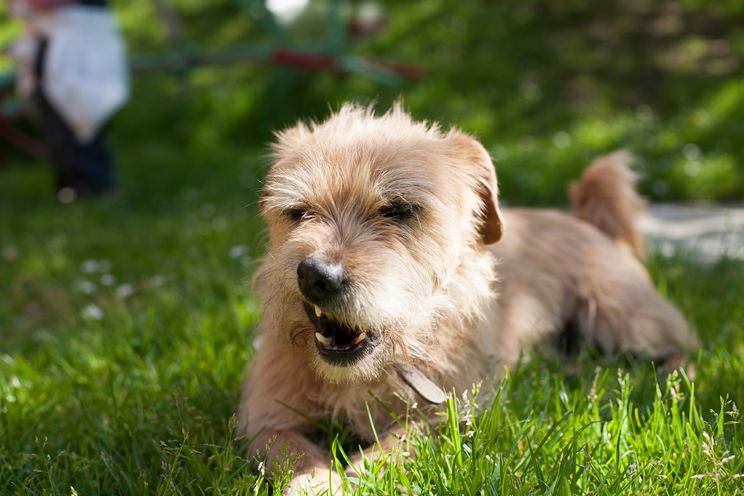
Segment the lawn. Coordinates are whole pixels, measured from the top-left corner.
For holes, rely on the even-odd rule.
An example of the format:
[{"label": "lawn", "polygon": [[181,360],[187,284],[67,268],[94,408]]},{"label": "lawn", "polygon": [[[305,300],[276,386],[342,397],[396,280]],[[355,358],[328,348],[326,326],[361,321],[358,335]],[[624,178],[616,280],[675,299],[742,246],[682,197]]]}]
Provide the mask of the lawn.
[{"label": "lawn", "polygon": [[[133,165],[125,173],[128,195],[121,203],[92,202],[60,207],[44,196],[48,171],[30,164],[2,170],[0,278],[4,297],[0,303],[0,494],[268,494],[270,485],[245,454],[245,443],[234,439],[234,415],[242,373],[252,354],[252,333],[259,312],[248,290],[248,279],[263,245],[262,224],[256,217],[257,151],[248,152],[237,167],[205,166],[202,160],[176,160],[183,152],[175,147],[145,145],[120,154]],[[738,426],[744,383],[744,266],[727,259],[714,266],[698,266],[684,259],[652,255],[649,264],[660,290],[680,307],[700,334],[702,344],[694,383],[682,374],[658,375],[648,363],[625,358],[609,362],[583,353],[571,361],[540,357],[523,363],[497,391],[479,391],[485,407],[473,408],[469,398],[456,398],[445,417],[413,435],[416,455],[371,465],[356,483],[357,493],[464,494],[734,494],[741,491],[744,469],[744,430]],[[340,460],[355,446],[340,429],[328,435]]]},{"label": "lawn", "polygon": [[[426,66],[426,78],[386,88],[362,77],[290,72],[261,65],[210,67],[176,75],[137,77],[131,104],[117,117],[111,130],[124,196],[121,202],[91,201],[61,207],[52,200],[49,170],[11,151],[0,173],[0,495],[201,495],[278,494],[289,475],[283,472],[273,487],[257,460],[246,458],[246,441],[235,439],[234,418],[243,371],[253,355],[253,331],[260,313],[249,291],[249,279],[266,240],[256,206],[271,131],[301,118],[321,118],[344,100],[376,101],[381,109],[401,95],[414,116],[458,125],[483,141],[497,166],[505,204],[565,206],[565,186],[595,155],[624,146],[636,155],[643,193],[658,201],[740,201],[744,194],[744,86],[741,81],[744,9],[740,1],[669,1],[656,10],[650,2],[613,2],[607,10],[588,0],[527,0],[516,3],[481,0],[380,1],[388,16],[388,28],[378,36],[358,41],[353,52]],[[701,266],[683,253],[665,257],[652,250],[647,263],[659,290],[682,310],[701,339],[694,381],[682,373],[660,374],[648,363],[623,356],[608,362],[585,351],[570,359],[540,356],[525,360],[496,391],[478,390],[479,406],[473,406],[473,393],[451,400],[445,415],[410,432],[412,454],[369,463],[368,470],[347,482],[350,494],[492,494],[731,495],[744,493],[744,429],[739,427],[744,390],[744,262],[724,259],[713,265]],[[252,22],[229,0],[171,0],[190,39],[212,46],[260,38]],[[151,2],[114,2],[132,52],[159,50],[167,43]],[[357,447],[341,426],[328,426],[327,444],[340,464]],[[18,25],[0,23],[0,44],[18,32]]]}]

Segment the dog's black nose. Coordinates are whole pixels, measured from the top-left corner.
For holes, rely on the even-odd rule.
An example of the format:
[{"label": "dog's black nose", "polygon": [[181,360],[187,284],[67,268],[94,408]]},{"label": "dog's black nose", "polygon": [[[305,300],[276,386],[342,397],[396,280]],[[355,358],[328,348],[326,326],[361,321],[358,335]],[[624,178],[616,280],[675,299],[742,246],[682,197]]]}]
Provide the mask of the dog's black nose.
[{"label": "dog's black nose", "polygon": [[311,256],[299,263],[297,270],[299,288],[304,296],[314,303],[321,304],[329,301],[338,295],[343,289],[345,282],[344,270],[341,264],[320,259]]}]

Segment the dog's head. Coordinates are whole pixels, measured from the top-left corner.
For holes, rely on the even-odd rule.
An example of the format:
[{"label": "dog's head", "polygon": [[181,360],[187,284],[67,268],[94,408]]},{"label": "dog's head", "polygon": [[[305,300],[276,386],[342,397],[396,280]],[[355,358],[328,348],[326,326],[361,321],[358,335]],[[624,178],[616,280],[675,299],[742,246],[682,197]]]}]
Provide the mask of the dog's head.
[{"label": "dog's head", "polygon": [[480,263],[476,274],[487,292],[491,264],[481,261],[488,256],[484,247],[499,240],[503,229],[497,201],[497,184],[491,160],[481,144],[459,131],[442,132],[437,126],[414,121],[398,107],[379,117],[368,109],[347,105],[323,123],[296,126],[279,134],[273,149],[273,163],[260,198],[261,211],[269,226],[270,250],[256,279],[266,310],[293,342],[307,353],[317,373],[333,382],[367,381],[378,377],[388,365],[411,356],[423,359],[439,318],[449,314],[472,315],[481,295],[469,293],[474,264]]}]

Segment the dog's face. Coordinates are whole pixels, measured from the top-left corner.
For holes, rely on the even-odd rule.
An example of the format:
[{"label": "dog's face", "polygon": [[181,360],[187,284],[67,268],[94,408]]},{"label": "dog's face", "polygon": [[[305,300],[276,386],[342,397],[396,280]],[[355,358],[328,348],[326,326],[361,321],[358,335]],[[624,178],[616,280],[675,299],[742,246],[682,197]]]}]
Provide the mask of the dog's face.
[{"label": "dog's face", "polygon": [[346,106],[325,122],[307,127],[302,124],[278,134],[273,163],[261,196],[261,210],[269,226],[270,249],[256,280],[267,313],[308,357],[318,375],[333,382],[361,382],[376,379],[386,366],[407,356],[424,357],[437,319],[453,304],[447,296],[462,265],[501,237],[501,220],[496,200],[497,187],[492,164],[485,150],[472,138],[455,130],[446,133],[422,123],[415,123],[399,107],[380,117],[363,108]]}]

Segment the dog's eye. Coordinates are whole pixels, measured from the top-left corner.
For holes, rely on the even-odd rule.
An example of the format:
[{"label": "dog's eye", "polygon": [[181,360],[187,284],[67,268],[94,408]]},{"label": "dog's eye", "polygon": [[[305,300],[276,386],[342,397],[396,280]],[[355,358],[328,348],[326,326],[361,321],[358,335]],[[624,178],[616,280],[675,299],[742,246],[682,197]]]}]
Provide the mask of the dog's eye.
[{"label": "dog's eye", "polygon": [[288,218],[294,222],[300,222],[307,215],[307,211],[301,208],[292,208],[285,211],[284,213]]},{"label": "dog's eye", "polygon": [[418,212],[418,206],[405,203],[391,203],[381,208],[379,212],[383,217],[400,222],[408,220]]}]

